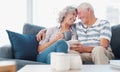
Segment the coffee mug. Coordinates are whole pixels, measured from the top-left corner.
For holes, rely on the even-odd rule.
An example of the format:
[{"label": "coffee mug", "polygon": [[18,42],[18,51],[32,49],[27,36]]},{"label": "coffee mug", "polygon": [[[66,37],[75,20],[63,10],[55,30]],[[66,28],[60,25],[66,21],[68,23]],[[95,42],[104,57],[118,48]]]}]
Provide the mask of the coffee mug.
[{"label": "coffee mug", "polygon": [[50,62],[51,69],[56,70],[56,57],[60,55],[65,54],[61,52],[51,52],[50,55],[50,59],[51,57]]},{"label": "coffee mug", "polygon": [[72,45],[76,43],[76,44],[79,43],[78,40],[69,40],[69,44]]},{"label": "coffee mug", "polygon": [[51,53],[51,69],[57,71],[63,71],[61,72],[65,71],[68,71],[70,68],[70,55],[68,54],[56,52],[57,53]]},{"label": "coffee mug", "polygon": [[70,54],[70,69],[80,69],[82,65],[82,63],[81,56],[78,54]]},{"label": "coffee mug", "polygon": [[72,32],[71,31],[67,31],[63,33],[64,38],[63,36],[63,38],[67,41],[71,40],[72,36]]}]

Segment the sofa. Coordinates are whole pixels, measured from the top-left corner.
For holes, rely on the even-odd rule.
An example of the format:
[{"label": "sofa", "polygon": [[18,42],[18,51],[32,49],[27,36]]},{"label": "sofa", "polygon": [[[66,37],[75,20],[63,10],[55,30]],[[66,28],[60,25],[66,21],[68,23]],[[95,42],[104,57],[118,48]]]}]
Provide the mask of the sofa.
[{"label": "sofa", "polygon": [[[17,70],[18,70],[27,64],[44,64],[46,63],[36,62],[36,60],[31,60],[31,57],[25,57],[22,59],[18,56],[19,57],[15,57],[15,55],[20,55],[14,52],[16,50],[13,50],[14,46],[12,43],[11,45],[7,45],[0,47],[0,61],[7,60],[9,61],[10,60],[16,61]],[[115,56],[115,59],[120,59],[120,37],[119,39],[120,35],[120,24],[112,26],[112,36],[110,44],[113,52]],[[23,35],[27,35],[25,34],[30,35],[34,35],[35,36],[40,30],[46,28],[44,27],[39,26],[32,24],[26,23],[23,27]],[[9,35],[10,31],[8,31],[8,35],[13,37],[16,35]],[[18,38],[15,38],[16,41],[19,37],[16,37]],[[32,55],[33,53],[32,54],[30,53],[29,55]],[[18,41],[20,42],[19,39]],[[15,41],[14,43],[16,43]],[[30,47],[30,44],[29,45]]]}]

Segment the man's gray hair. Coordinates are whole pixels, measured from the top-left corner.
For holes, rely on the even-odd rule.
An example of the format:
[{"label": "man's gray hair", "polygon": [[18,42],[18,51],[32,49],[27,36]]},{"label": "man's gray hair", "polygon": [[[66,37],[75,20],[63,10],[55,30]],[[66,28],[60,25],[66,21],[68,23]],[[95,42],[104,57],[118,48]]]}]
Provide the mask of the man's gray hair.
[{"label": "man's gray hair", "polygon": [[89,7],[94,13],[94,10],[91,4],[90,4],[86,2],[82,3],[78,6],[77,10],[78,9],[80,9],[80,8],[84,10],[88,9]]},{"label": "man's gray hair", "polygon": [[68,6],[66,7],[60,11],[58,18],[58,22],[61,23],[63,22],[65,16],[69,13],[75,11],[77,12],[77,9],[76,8],[71,6]]}]

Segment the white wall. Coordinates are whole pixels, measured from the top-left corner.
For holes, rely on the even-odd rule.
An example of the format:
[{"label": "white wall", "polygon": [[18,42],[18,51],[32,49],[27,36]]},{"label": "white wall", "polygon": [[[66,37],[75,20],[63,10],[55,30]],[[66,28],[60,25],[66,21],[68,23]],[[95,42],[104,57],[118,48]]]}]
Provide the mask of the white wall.
[{"label": "white wall", "polygon": [[6,30],[5,32],[6,29],[17,32],[22,33],[23,24],[26,22],[26,0],[0,0],[0,46],[7,44],[9,44],[10,43],[8,38],[7,35]]}]

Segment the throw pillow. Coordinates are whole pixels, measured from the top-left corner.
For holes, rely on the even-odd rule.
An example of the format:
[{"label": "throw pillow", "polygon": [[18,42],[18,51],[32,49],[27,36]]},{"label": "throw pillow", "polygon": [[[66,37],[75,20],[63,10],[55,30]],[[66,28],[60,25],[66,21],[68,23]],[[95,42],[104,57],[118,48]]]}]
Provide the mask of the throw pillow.
[{"label": "throw pillow", "polygon": [[34,35],[26,34],[22,34],[14,32],[7,30],[6,30],[8,34],[11,45],[12,45],[12,49],[15,60],[16,59],[31,60],[35,61],[38,53],[37,52],[38,43],[36,39],[36,36]]}]

